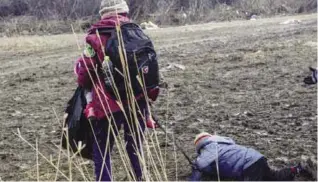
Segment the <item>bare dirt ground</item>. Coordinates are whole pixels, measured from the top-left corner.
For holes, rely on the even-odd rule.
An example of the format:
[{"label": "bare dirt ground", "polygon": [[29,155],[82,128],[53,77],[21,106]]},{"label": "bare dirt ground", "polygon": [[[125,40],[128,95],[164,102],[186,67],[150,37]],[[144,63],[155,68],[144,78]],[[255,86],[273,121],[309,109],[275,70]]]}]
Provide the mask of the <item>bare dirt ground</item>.
[{"label": "bare dirt ground", "polygon": [[[155,111],[161,120],[165,122],[167,129],[183,142],[179,143],[189,155],[194,156],[193,137],[201,130],[231,137],[239,143],[256,148],[268,157],[270,164],[279,167],[295,164],[301,155],[317,158],[317,87],[303,87],[302,79],[309,74],[308,66],[316,67],[317,49],[317,14],[292,17],[284,17],[251,21],[240,21],[161,29],[147,32],[153,38],[160,57],[163,78],[169,84],[169,88],[161,93],[159,101],[155,106]],[[58,144],[60,139],[59,133],[60,125],[57,118],[62,119],[64,106],[76,87],[73,65],[75,59],[82,52],[77,49],[74,35],[56,35],[58,36],[0,38],[0,117],[0,179],[5,180],[36,180],[35,167],[37,154],[14,134],[19,128],[23,136],[32,143],[38,138],[40,149],[48,158],[57,156],[54,144]],[[173,156],[167,156],[167,168],[169,180],[179,179],[184,181],[191,169],[182,155],[178,153],[178,173],[176,169]],[[45,161],[41,158],[40,165],[41,180],[53,180],[56,172],[46,165]],[[175,68],[166,69],[170,63],[182,64],[186,69]],[[289,19],[298,19],[301,23],[279,24]],[[162,150],[173,151],[173,146],[169,145],[165,148],[162,144]],[[121,180],[120,171],[115,169],[116,180]],[[75,176],[78,181],[83,179]],[[89,164],[88,170],[93,170]]]}]

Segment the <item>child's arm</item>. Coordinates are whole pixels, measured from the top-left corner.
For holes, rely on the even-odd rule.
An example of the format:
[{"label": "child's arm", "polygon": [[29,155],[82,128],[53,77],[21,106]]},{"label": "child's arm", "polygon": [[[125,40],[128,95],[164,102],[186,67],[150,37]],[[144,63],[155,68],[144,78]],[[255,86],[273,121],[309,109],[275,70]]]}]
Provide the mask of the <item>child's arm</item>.
[{"label": "child's arm", "polygon": [[86,89],[91,89],[92,87],[92,80],[90,79],[94,79],[96,78],[96,74],[94,70],[94,68],[96,68],[92,62],[93,59],[92,58],[88,58],[84,56],[78,59],[75,65],[74,72],[76,73],[78,85]]},{"label": "child's arm", "polygon": [[84,52],[81,56],[76,62],[74,69],[74,71],[77,76],[77,81],[80,86],[86,89],[91,89],[92,87],[92,81],[96,79],[99,75],[96,72],[96,68],[97,70],[99,59],[98,61],[99,55],[98,57],[97,53],[94,48],[97,46],[90,41],[86,40],[85,49],[84,47]]},{"label": "child's arm", "polygon": [[216,144],[217,143],[206,146],[206,148],[202,149],[201,153],[200,154],[195,161],[194,165],[192,168],[192,173],[190,177],[189,176],[189,181],[200,181],[202,174],[202,172],[211,174],[213,172],[211,166],[212,163],[217,160],[217,148]]},{"label": "child's arm", "polygon": [[217,161],[218,156],[218,152],[217,143],[211,143],[203,149],[201,150],[200,154],[197,158],[195,163],[197,167],[201,170],[202,170],[209,166],[214,162]]},{"label": "child's arm", "polygon": [[197,168],[193,168],[192,171],[192,173],[188,180],[191,181],[200,181],[201,179],[202,174]]}]

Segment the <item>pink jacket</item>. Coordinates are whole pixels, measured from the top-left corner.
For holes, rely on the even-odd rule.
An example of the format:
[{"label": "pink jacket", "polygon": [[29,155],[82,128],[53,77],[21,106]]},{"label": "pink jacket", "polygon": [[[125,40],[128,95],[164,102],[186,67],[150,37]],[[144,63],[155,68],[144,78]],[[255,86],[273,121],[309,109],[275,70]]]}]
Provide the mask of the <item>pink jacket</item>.
[{"label": "pink jacket", "polygon": [[[103,82],[103,78],[99,75],[97,76],[94,70],[97,60],[93,58],[88,57],[84,55],[77,60],[74,70],[77,76],[77,81],[80,86],[84,88],[92,91],[93,100],[92,103],[97,119],[101,119],[105,117],[105,114],[113,113],[121,110],[115,100],[111,98],[110,94],[105,90],[105,86]],[[86,36],[86,43],[90,45],[94,50],[97,55],[99,60],[104,60],[104,56],[102,48],[106,43],[109,37],[110,36],[104,35],[100,35],[100,40],[95,33],[97,28],[111,27],[115,27],[118,23],[128,22],[130,21],[128,17],[123,15],[111,15],[104,18],[92,26],[89,31],[91,33]],[[93,78],[93,83],[90,79],[89,72]]]}]

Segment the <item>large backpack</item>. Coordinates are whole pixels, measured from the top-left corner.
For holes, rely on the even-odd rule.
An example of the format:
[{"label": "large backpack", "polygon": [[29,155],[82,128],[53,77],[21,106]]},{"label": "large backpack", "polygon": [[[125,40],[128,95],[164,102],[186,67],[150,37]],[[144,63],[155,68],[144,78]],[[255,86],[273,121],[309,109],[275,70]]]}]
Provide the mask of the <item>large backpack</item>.
[{"label": "large backpack", "polygon": [[[144,91],[148,91],[159,86],[159,69],[156,52],[155,52],[153,44],[149,37],[147,36],[137,24],[131,23],[123,23],[120,27],[122,39],[118,39],[118,33],[115,28],[102,28],[98,29],[99,34],[106,34],[111,35],[105,46],[105,53],[110,59],[112,67],[112,74],[114,79],[115,85],[119,92],[121,99],[125,100],[127,97],[126,90],[127,92],[127,83],[125,86],[125,80],[123,76],[123,67],[120,56],[119,47],[122,43],[119,41],[123,40],[124,45],[121,46],[122,50],[126,53],[127,62],[126,63],[128,67],[130,79],[131,86],[135,96],[142,95]],[[112,86],[106,83],[106,89],[115,97]],[[142,87],[140,83],[137,78],[138,74],[140,76],[143,85]],[[145,90],[142,88],[146,88]]]}]

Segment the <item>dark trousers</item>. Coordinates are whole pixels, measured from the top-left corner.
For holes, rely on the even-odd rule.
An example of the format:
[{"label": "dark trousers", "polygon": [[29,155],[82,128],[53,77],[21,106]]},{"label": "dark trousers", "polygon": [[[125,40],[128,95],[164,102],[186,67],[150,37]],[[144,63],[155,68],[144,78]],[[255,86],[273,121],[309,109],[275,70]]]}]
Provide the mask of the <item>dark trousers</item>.
[{"label": "dark trousers", "polygon": [[291,168],[286,168],[278,170],[274,170],[270,168],[267,162],[267,160],[266,158],[262,158],[256,162],[248,168],[243,172],[243,180],[246,181],[290,181],[294,179],[295,175],[292,171]]},{"label": "dark trousers", "polygon": [[[111,164],[111,158],[110,154],[112,150],[113,146],[115,142],[115,138],[123,125],[124,135],[126,149],[133,171],[136,180],[141,180],[142,176],[142,169],[139,160],[138,153],[139,155],[143,147],[141,147],[143,140],[143,133],[145,129],[145,121],[140,116],[137,122],[132,119],[126,119],[122,113],[114,113],[114,120],[110,121],[106,120],[102,120],[96,121],[93,125],[97,141],[94,138],[93,149],[93,160],[95,165],[95,169],[96,181],[111,181],[112,177]],[[141,107],[141,110],[145,111],[145,107]],[[111,130],[110,126],[112,126],[114,132]],[[129,113],[127,113],[127,114],[129,118]]]}]

